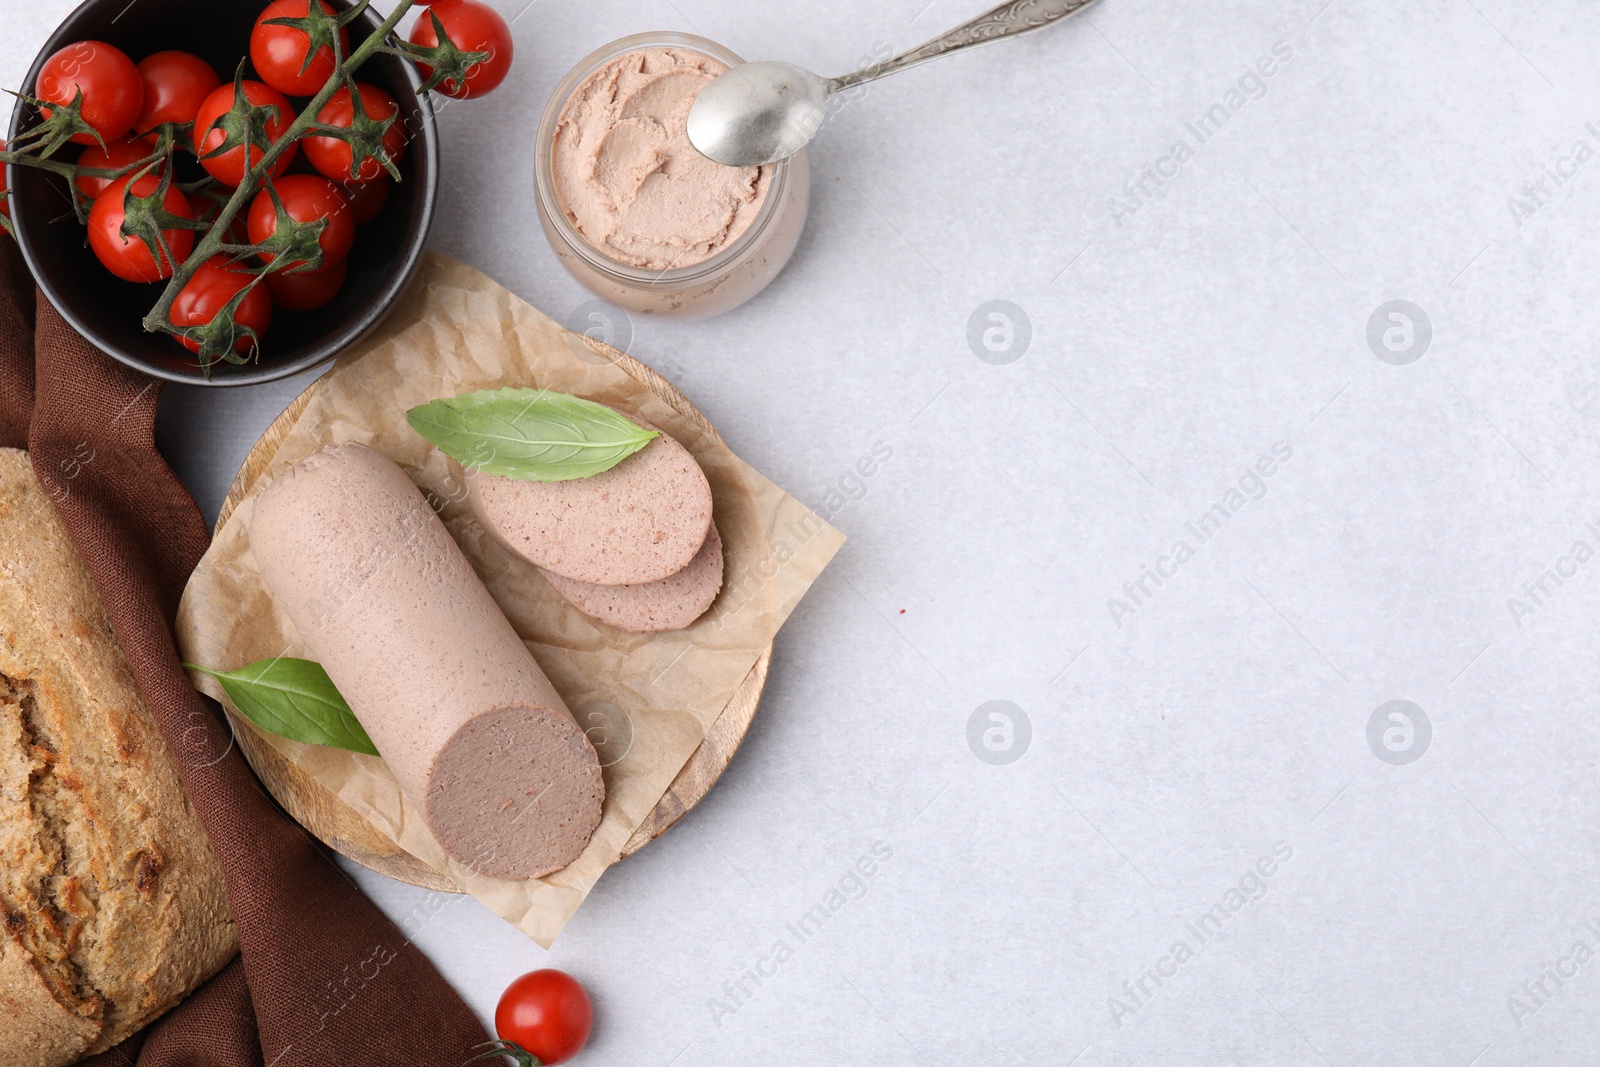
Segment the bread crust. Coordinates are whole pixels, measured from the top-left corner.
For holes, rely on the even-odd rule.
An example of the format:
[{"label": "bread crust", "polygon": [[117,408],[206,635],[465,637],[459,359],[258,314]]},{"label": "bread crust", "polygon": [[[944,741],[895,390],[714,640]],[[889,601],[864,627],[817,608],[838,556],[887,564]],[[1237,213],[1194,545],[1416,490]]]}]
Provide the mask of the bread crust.
[{"label": "bread crust", "polygon": [[139,693],[130,668],[113,636],[98,593],[23,451],[0,449],[0,1019],[0,1067],[58,1067],[111,1047],[164,1013],[228,962],[238,949],[220,866],[179,782],[172,756]]}]

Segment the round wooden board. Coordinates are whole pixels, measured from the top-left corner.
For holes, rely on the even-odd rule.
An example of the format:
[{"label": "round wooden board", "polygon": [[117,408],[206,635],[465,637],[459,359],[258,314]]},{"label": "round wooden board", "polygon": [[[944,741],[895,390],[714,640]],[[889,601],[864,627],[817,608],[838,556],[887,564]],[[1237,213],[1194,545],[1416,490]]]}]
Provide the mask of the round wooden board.
[{"label": "round wooden board", "polygon": [[[269,792],[296,821],[333,849],[376,872],[431,890],[461,892],[449,879],[401,849],[267,742],[251,723],[231,714],[240,748]],[[758,660],[710,731],[655,807],[622,849],[622,858],[634,854],[672,826],[708,793],[730,762],[748,730],[759,705],[771,660],[771,648]],[[218,530],[264,471],[282,438],[298,419],[318,385],[314,382],[272,423],[246,457],[219,511]],[[720,442],[720,435],[677,388],[642,363],[585,337],[580,342],[615,364]]]}]

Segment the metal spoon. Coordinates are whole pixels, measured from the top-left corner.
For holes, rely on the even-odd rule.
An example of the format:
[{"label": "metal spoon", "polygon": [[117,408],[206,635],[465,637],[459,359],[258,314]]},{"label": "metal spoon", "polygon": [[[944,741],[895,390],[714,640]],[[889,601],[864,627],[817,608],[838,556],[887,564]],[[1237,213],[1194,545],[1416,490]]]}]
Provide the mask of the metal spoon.
[{"label": "metal spoon", "polygon": [[814,138],[827,115],[827,100],[837,93],[948,54],[999,39],[1035,30],[1080,11],[1094,0],[1011,0],[931,41],[874,66],[828,80],[798,66],[780,61],[753,62],[732,68],[706,86],[690,109],[687,126],[688,137],[699,151],[712,160],[732,166],[749,166],[778,161],[796,153]]}]

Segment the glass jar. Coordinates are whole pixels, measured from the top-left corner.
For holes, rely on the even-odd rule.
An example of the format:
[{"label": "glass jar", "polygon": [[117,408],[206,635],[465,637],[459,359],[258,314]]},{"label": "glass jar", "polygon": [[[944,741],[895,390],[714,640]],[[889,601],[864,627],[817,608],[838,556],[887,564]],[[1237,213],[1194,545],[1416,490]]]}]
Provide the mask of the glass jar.
[{"label": "glass jar", "polygon": [[629,52],[660,47],[703,54],[732,67],[745,62],[738,55],[713,41],[694,35],[664,31],[632,35],[613,41],[587,56],[561,80],[545,109],[539,125],[535,164],[536,198],[541,224],[558,259],[577,280],[598,297],[627,311],[681,318],[699,318],[726,312],[757,295],[784,268],[798,244],[809,210],[810,174],[805,151],[773,165],[767,191],[754,219],[743,233],[710,257],[691,266],[663,270],[644,268],[620,262],[599,251],[573,226],[556,193],[553,166],[555,129],[570,98],[594,72]]}]

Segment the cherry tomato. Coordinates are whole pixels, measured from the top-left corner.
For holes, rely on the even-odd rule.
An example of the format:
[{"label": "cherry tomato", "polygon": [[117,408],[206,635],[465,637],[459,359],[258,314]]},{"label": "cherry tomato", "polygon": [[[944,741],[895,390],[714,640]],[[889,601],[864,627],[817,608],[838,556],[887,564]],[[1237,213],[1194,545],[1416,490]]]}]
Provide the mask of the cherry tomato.
[{"label": "cherry tomato", "polygon": [[208,96],[222,84],[220,77],[206,61],[190,53],[179,51],[162,51],[147,57],[136,66],[142,79],[144,107],[132,129],[153,144],[157,142],[156,127],[166,123],[180,124],[192,122]]},{"label": "cherry tomato", "polygon": [[[511,69],[514,52],[511,28],[500,14],[482,0],[435,0],[428,11],[422,13],[408,37],[412,43],[426,47],[438,47],[439,39],[433,21],[436,16],[451,40],[462,52],[488,52],[490,58],[469,68],[463,84],[447,80],[438,87],[440,91],[451,97],[468,98],[484,95],[499,86]],[[418,65],[425,78],[430,77],[434,71],[425,64]]]},{"label": "cherry tomato", "polygon": [[[0,195],[8,192],[8,165],[0,165]],[[10,200],[9,196],[2,196],[0,200],[0,213],[11,218]],[[5,151],[7,147],[5,140],[0,140],[0,151]]]},{"label": "cherry tomato", "polygon": [[[212,124],[232,109],[234,101],[234,85],[229,83],[216,88],[205,100],[195,118],[194,136],[197,155],[202,156],[223,144],[225,136],[221,129],[211,129]],[[260,82],[246,79],[242,84],[246,99],[254,106],[276,106],[278,115],[267,124],[267,137],[274,145],[298,116],[288,100],[276,90]],[[245,174],[245,145],[237,145],[220,155],[200,160],[202,165],[215,179],[235,188],[243,182]],[[293,161],[299,149],[299,144],[292,144],[278,159],[272,171],[274,177],[282,174]],[[262,152],[258,147],[252,147],[250,153],[251,168],[258,164]]]},{"label": "cherry tomato", "polygon": [[274,305],[288,311],[302,312],[318,309],[331,302],[342,290],[348,275],[348,261],[343,261],[315,272],[279,272],[268,275],[265,281]]},{"label": "cherry tomato", "polygon": [[[224,306],[251,283],[254,275],[238,264],[230,264],[227,258],[219,255],[204,263],[179,293],[173,304],[169,318],[174,326],[184,327],[208,325]],[[272,303],[266,287],[258,284],[241,302],[234,314],[234,324],[254,329],[258,337],[264,337],[271,321]],[[234,351],[243,354],[252,348],[250,335],[240,334],[234,342]],[[199,343],[187,337],[177,337],[177,341],[193,352],[199,352]]]},{"label": "cherry tomato", "polygon": [[[175,264],[164,256],[159,264],[141,238],[124,238],[120,232],[125,216],[125,197],[132,175],[112,182],[96,199],[88,216],[88,241],[98,259],[116,276],[131,282],[154,282],[171,277]],[[193,249],[195,231],[180,229],[161,231],[174,260],[181,263]],[[162,201],[167,212],[184,217],[193,217],[190,205],[184,193],[170,185]],[[132,187],[136,196],[148,196],[156,191],[160,180],[153,174],[138,178]]]},{"label": "cherry tomato", "polygon": [[[310,0],[273,0],[258,17],[250,38],[251,61],[260,78],[274,89],[291,96],[313,96],[320,92],[334,73],[336,60],[332,47],[323,44],[307,66],[307,58],[311,43],[309,35],[301,29],[280,25],[265,25],[267,20],[283,18],[304,18],[309,14]],[[343,56],[349,56],[349,33],[341,29],[340,46]],[[334,11],[327,3],[318,0],[319,9],[327,15]]]},{"label": "cherry tomato", "polygon": [[386,175],[376,181],[359,183],[343,182],[337,184],[341,193],[351,204],[355,221],[358,226],[364,225],[376,218],[388,201],[393,185],[393,180]]},{"label": "cherry tomato", "polygon": [[[153,156],[153,147],[142,138],[129,137],[109,142],[105,148],[93,144],[85,148],[77,161],[78,166],[96,169],[119,170]],[[92,177],[87,175],[76,178],[76,185],[86,199],[93,201],[117,179]]]},{"label": "cherry tomato", "polygon": [[[363,159],[358,173],[353,174],[353,149],[348,142],[333,137],[308,136],[302,141],[306,157],[319,172],[338,182],[369,182],[387,176],[387,171],[376,158],[368,156]],[[394,97],[379,87],[358,82],[357,86],[366,115],[373,120],[382,120],[398,113],[398,104]],[[338,90],[317,115],[318,122],[333,127],[348,128],[352,125],[354,113],[350,91],[346,88]],[[381,144],[391,160],[397,163],[403,157],[407,140],[404,122],[398,119],[384,133]]]},{"label": "cherry tomato", "polygon": [[[81,118],[107,142],[123,137],[132,129],[143,108],[143,84],[137,68],[126,54],[114,46],[98,41],[83,41],[66,46],[49,57],[42,67],[35,86],[35,96],[49,104],[68,105],[82,91]],[[95,137],[80,132],[71,138],[74,143],[96,144]],[[41,107],[41,114],[48,118],[53,110],[48,107]]]},{"label": "cherry tomato", "polygon": [[508,987],[498,1004],[495,1019],[497,1033],[503,1041],[514,1043],[533,1055],[546,1067],[565,1063],[581,1051],[591,1034],[593,1016],[592,1005],[582,985],[566,973],[552,969],[540,969],[519,977]]},{"label": "cherry tomato", "polygon": [[[324,218],[328,221],[318,241],[323,253],[323,267],[343,262],[354,243],[356,223],[350,203],[332,182],[315,175],[288,175],[275,180],[274,186],[289,216],[302,224]],[[248,230],[251,244],[260,244],[277,232],[278,220],[274,203],[269,192],[264,189],[253,200],[249,211]],[[261,253],[262,262],[271,262],[275,256],[269,253]],[[292,263],[290,269],[306,261]]]}]

